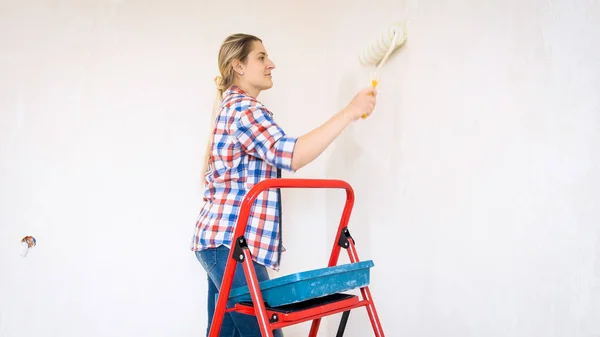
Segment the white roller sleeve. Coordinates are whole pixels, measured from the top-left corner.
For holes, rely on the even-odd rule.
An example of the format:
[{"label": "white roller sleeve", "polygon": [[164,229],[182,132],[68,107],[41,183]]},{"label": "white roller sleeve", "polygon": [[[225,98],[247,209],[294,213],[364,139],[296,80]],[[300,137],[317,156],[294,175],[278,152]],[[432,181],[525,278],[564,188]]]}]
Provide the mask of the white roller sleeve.
[{"label": "white roller sleeve", "polygon": [[[386,29],[382,31],[378,38],[370,42],[361,52],[359,58],[361,64],[365,66],[368,65],[376,65],[383,60],[386,54],[390,54],[404,43],[407,37],[405,25],[397,23],[392,25]],[[397,36],[393,46],[392,43],[396,34]]]}]

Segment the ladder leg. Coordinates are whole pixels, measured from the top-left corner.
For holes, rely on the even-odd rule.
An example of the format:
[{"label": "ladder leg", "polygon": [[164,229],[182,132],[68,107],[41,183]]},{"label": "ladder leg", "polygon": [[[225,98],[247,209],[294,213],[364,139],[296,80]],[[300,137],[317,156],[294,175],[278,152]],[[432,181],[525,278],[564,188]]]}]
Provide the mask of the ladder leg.
[{"label": "ladder leg", "polygon": [[382,328],[375,306],[368,287],[363,287],[365,288],[361,288],[362,298],[370,302],[366,307],[372,326],[375,336],[380,337],[384,337],[385,335]]},{"label": "ladder leg", "polygon": [[[369,303],[366,307],[372,326],[374,332],[376,337],[383,337],[385,336],[375,307],[374,302],[372,297],[368,286],[367,286],[360,289],[363,299],[369,302]],[[359,259],[353,239],[349,239],[349,245],[348,250],[349,258],[353,263],[359,261]]]},{"label": "ladder leg", "polygon": [[319,318],[317,318],[312,321],[309,337],[317,337],[317,335],[320,324],[321,319]]},{"label": "ladder leg", "polygon": [[343,312],[339,327],[337,332],[336,337],[343,337],[350,312],[350,310],[346,310],[348,311]]},{"label": "ladder leg", "polygon": [[226,264],[226,266],[221,286],[219,292],[211,326],[209,332],[209,337],[217,337],[219,336],[226,309],[227,301],[230,291],[236,267],[236,263],[239,263],[234,259],[229,259]]},{"label": "ladder leg", "polygon": [[209,337],[217,337],[220,333],[221,327],[235,272],[236,264],[241,263],[253,303],[256,316],[262,337],[274,337],[267,315],[267,313],[260,289],[259,284],[252,260],[252,257],[245,240],[243,237],[239,237],[236,241],[231,250],[230,258],[227,262],[217,301],[212,323],[209,332]]},{"label": "ladder leg", "polygon": [[[369,303],[366,307],[372,326],[374,332],[376,337],[385,337],[381,324],[368,286],[367,286],[360,289],[363,299],[369,302]],[[347,251],[351,263],[355,263],[360,261],[359,257],[357,253],[354,239],[351,236],[347,228],[342,228],[338,237],[337,247],[339,248],[344,247]],[[332,254],[332,259],[337,257]],[[333,253],[338,253],[335,249]]]},{"label": "ladder leg", "polygon": [[245,257],[242,263],[248,286],[249,287],[251,296],[254,306],[255,313],[261,333],[262,337],[274,337],[268,318],[265,305],[260,290],[254,267],[248,249],[244,249],[243,253]]}]

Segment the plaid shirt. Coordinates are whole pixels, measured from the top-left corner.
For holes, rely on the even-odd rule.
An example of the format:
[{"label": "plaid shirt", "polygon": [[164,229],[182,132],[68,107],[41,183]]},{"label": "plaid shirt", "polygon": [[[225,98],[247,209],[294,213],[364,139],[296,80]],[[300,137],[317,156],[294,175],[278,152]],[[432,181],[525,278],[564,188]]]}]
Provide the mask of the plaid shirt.
[{"label": "plaid shirt", "polygon": [[[225,92],[214,130],[214,138],[211,148],[210,164],[205,176],[206,181],[205,202],[198,216],[191,246],[193,251],[224,245],[230,248],[242,201],[248,191],[257,183],[268,178],[276,178],[280,169],[292,171],[291,165],[293,150],[298,138],[288,136],[273,120],[272,113],[258,101],[234,85]],[[261,193],[256,199],[250,212],[245,235],[253,260],[275,270],[279,270],[278,252],[279,242],[279,212],[278,190],[270,189]]]}]

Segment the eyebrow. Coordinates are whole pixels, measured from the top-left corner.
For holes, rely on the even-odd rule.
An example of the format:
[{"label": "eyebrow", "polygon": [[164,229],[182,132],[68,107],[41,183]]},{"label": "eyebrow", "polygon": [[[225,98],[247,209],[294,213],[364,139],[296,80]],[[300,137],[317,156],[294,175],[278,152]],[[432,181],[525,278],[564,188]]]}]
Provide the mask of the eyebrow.
[{"label": "eyebrow", "polygon": [[266,56],[267,55],[263,52],[260,52],[256,55],[258,56],[262,55],[261,54]]}]

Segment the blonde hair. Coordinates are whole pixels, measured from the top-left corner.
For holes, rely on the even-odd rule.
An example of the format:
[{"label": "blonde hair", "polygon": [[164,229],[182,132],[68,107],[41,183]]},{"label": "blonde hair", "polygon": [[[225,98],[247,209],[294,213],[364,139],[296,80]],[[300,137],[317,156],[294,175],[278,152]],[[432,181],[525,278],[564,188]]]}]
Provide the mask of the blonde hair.
[{"label": "blonde hair", "polygon": [[232,65],[233,60],[238,60],[242,63],[246,62],[248,56],[252,49],[252,43],[255,41],[262,42],[262,40],[255,36],[241,33],[237,33],[229,36],[225,39],[220,48],[218,56],[218,64],[220,75],[214,79],[217,90],[211,120],[211,126],[207,144],[206,151],[203,163],[202,174],[206,176],[210,163],[212,150],[212,146],[217,116],[220,110],[224,92],[233,84],[235,74]]}]

